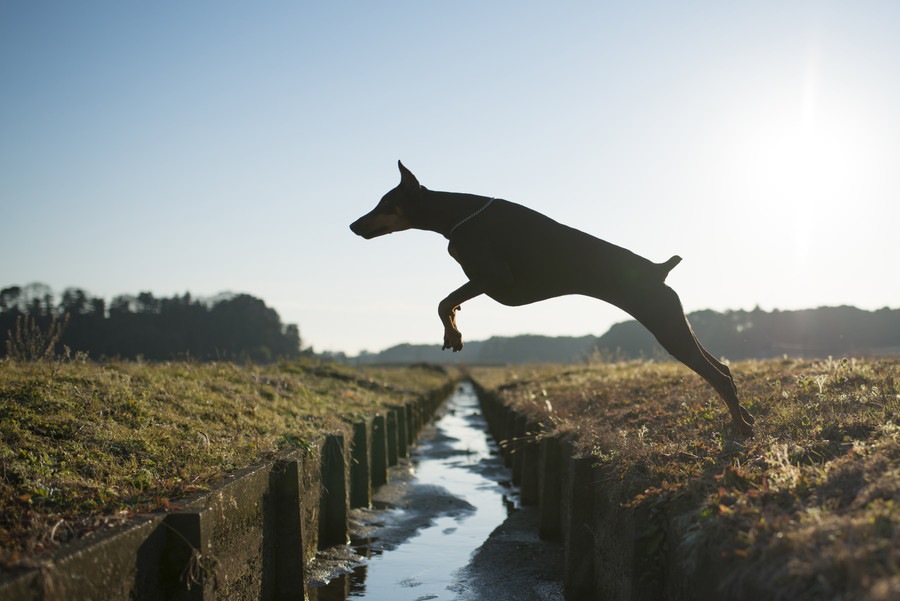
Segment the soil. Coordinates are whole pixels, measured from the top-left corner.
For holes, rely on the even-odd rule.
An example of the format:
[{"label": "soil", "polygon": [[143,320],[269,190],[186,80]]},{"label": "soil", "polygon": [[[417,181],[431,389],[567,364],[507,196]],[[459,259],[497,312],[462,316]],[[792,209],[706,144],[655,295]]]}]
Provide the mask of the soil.
[{"label": "soil", "polygon": [[457,601],[564,601],[562,581],[563,565],[562,545],[544,542],[538,537],[539,511],[534,506],[517,510],[491,534],[489,538],[475,554],[469,565],[460,572],[461,593]]}]

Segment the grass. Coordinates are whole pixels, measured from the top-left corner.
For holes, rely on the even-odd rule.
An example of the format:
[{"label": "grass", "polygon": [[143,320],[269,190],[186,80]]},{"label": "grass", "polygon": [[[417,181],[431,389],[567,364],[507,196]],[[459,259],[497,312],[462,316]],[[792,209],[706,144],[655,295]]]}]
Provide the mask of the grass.
[{"label": "grass", "polygon": [[687,573],[695,569],[702,556],[713,557],[724,566],[724,592],[738,598],[831,599],[890,599],[900,591],[900,360],[842,360],[806,361],[785,359],[732,364],[744,405],[757,417],[755,437],[746,440],[732,434],[724,405],[702,380],[678,364],[637,362],[600,365],[479,370],[473,374],[481,384],[543,425],[543,434],[570,435],[582,453],[593,457],[606,485],[625,509],[645,505],[665,508],[669,522],[680,534],[679,540],[658,540],[657,553],[673,552]]},{"label": "grass", "polygon": [[125,522],[137,513],[171,508],[178,499],[203,490],[224,475],[293,448],[307,448],[324,433],[345,430],[349,421],[440,388],[452,378],[439,370],[424,368],[359,370],[345,366],[308,360],[265,366],[240,366],[228,363],[205,364],[185,362],[150,364],[130,362],[97,363],[58,360],[27,362],[0,360],[0,568],[10,568],[26,564],[64,543],[98,529]]}]

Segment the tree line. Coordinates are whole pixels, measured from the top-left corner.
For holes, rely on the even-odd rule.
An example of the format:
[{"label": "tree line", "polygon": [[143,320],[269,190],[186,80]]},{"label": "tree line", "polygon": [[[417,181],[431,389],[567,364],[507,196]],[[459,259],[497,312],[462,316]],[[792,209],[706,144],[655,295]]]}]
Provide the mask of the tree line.
[{"label": "tree line", "polygon": [[[739,310],[721,313],[709,310],[694,312],[688,315],[689,322],[703,345],[714,355],[734,360],[788,356],[813,358],[854,355],[900,355],[900,310],[887,308],[869,311],[850,306],[839,306],[789,311],[764,311],[757,307],[751,311]],[[602,352],[626,358],[663,358],[668,356],[650,333],[634,320],[615,325],[598,339],[596,348]]]},{"label": "tree line", "polygon": [[[0,290],[0,335],[14,341],[17,329],[21,332],[25,318],[43,332],[63,324],[57,343],[74,351],[85,352],[92,358],[112,358],[162,360],[189,358],[200,360],[246,360],[264,362],[283,357],[294,357],[301,353],[301,337],[296,324],[283,324],[277,312],[252,295],[224,293],[206,301],[187,294],[156,298],[151,292],[142,292],[136,296],[125,294],[114,297],[109,303],[78,288],[66,288],[57,300],[51,288],[43,284],[35,283],[24,286],[11,286]],[[9,345],[0,345],[0,357],[7,355]]]},{"label": "tree line", "polygon": [[[814,358],[850,356],[900,356],[900,310],[885,308],[871,312],[848,306],[789,311],[742,310],[719,312],[708,310],[694,312],[688,315],[689,321],[701,342],[713,355],[733,360],[787,356]],[[494,337],[484,341],[467,341],[462,353],[442,353],[439,344],[421,345],[402,344],[376,353],[363,352],[356,358],[334,355],[334,359],[363,364],[373,363],[448,362],[475,364],[517,363],[567,363],[595,359],[671,359],[668,354],[642,325],[633,320],[614,324],[603,336],[563,337],[532,336]]]}]

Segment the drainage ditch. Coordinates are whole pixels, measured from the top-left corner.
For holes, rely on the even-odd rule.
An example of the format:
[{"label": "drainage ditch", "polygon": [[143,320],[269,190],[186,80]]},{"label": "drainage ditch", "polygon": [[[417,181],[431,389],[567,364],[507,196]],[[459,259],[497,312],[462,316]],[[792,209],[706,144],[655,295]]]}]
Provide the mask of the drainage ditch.
[{"label": "drainage ditch", "polygon": [[[372,508],[352,510],[352,541],[349,546],[332,548],[321,554],[310,568],[309,599],[316,601],[355,599],[404,601],[497,599],[496,595],[481,596],[472,561],[492,533],[514,513],[519,513],[516,490],[510,484],[510,471],[504,465],[497,446],[490,437],[473,385],[464,381],[439,411],[437,420],[423,430],[409,461],[393,468],[390,482],[374,494]],[[533,524],[523,524],[523,536],[535,539],[521,542],[538,544]],[[510,561],[508,554],[498,559],[501,564]],[[555,575],[544,575],[549,582]],[[524,548],[519,543],[514,550]]]}]

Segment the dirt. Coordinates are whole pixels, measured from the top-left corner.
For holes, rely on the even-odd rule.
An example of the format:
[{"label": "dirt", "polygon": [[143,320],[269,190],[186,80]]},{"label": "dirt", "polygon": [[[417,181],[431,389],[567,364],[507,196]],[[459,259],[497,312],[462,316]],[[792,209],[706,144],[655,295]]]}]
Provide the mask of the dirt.
[{"label": "dirt", "polygon": [[487,541],[477,550],[469,564],[459,573],[461,589],[457,601],[564,601],[562,582],[563,560],[562,545],[541,541],[538,535],[539,514],[537,508],[530,507],[517,510],[491,534]]}]

